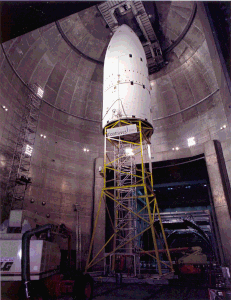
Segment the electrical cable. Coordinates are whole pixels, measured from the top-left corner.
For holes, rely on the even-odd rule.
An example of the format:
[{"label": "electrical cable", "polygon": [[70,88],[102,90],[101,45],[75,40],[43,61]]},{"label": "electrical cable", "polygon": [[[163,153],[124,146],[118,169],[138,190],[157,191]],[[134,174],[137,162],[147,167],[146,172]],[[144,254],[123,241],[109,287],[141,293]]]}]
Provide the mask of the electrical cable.
[{"label": "electrical cable", "polygon": [[184,164],[192,162],[199,160],[204,159],[204,157],[199,157],[201,158],[197,158],[189,161],[178,163],[165,166],[151,168],[154,169],[152,170],[156,169],[168,167],[171,167]]},{"label": "electrical cable", "polygon": [[173,50],[183,39],[188,32],[191,27],[192,24],[195,18],[197,10],[197,4],[195,1],[194,4],[191,16],[190,16],[189,20],[181,34],[178,37],[167,49],[163,50],[163,52],[165,55],[169,52]]},{"label": "electrical cable", "polygon": [[153,120],[153,121],[157,121],[167,118],[174,116],[192,108],[203,102],[212,96],[220,90],[218,87],[217,89],[210,94],[206,96],[206,97],[192,105],[184,109],[169,115],[162,117],[154,119]]},{"label": "electrical cable", "polygon": [[78,54],[88,60],[92,62],[100,65],[104,65],[104,62],[93,58],[85,54],[75,47],[68,38],[65,34],[61,27],[60,23],[57,21],[55,22],[57,29],[66,43],[68,44],[68,46]]}]

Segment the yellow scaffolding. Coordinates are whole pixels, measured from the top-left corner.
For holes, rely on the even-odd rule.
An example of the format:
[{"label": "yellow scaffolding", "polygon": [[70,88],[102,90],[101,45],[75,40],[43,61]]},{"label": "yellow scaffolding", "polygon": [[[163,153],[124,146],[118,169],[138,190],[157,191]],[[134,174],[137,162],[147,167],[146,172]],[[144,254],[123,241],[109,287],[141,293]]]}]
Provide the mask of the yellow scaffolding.
[{"label": "yellow scaffolding", "polygon": [[[132,245],[132,252],[137,255],[144,250],[136,243],[137,238],[150,229],[151,231],[154,248],[155,256],[148,253],[147,254],[156,260],[158,268],[158,272],[161,277],[162,273],[162,265],[167,266],[170,272],[173,272],[173,266],[167,242],[166,237],[153,187],[153,178],[151,169],[150,138],[154,129],[148,123],[141,120],[132,119],[128,120],[119,120],[105,127],[104,136],[104,166],[103,170],[104,186],[102,190],[93,230],[85,271],[97,264],[108,256],[112,256],[112,271],[115,267],[115,257],[119,250],[124,249],[127,244]],[[105,202],[105,206],[109,215],[110,221],[114,232],[95,256],[91,259],[91,254],[99,216],[103,200]],[[130,155],[134,161],[134,157],[141,166],[141,170],[136,168],[135,173],[128,168],[124,170],[118,166],[121,161],[126,161],[127,154],[123,151],[126,144],[131,150]],[[137,132],[135,133],[114,137],[107,137],[107,130],[112,128],[125,126],[136,124]],[[128,204],[127,199],[136,203],[138,198],[145,200],[145,205],[139,211],[132,206]],[[115,177],[115,186],[108,186],[106,173],[108,169],[114,171]],[[107,206],[106,197],[114,201],[115,213],[114,223]],[[113,250],[102,258],[98,258],[105,248],[113,239]],[[161,243],[167,254],[168,262],[160,261],[159,252]],[[146,226],[139,232],[130,224],[135,224],[133,220],[139,220]],[[159,236],[155,228],[154,223],[159,220],[163,241],[158,242]],[[127,214],[122,223],[120,222],[119,215],[122,209]],[[149,160],[149,170],[146,169],[144,160]],[[143,195],[137,195],[136,191],[138,187],[142,191]],[[125,238],[123,230],[127,229],[128,234]],[[145,157],[147,151],[149,152],[147,157]],[[118,182],[118,178],[124,178]],[[123,197],[121,202],[121,194]],[[134,178],[128,183],[131,178]]]}]

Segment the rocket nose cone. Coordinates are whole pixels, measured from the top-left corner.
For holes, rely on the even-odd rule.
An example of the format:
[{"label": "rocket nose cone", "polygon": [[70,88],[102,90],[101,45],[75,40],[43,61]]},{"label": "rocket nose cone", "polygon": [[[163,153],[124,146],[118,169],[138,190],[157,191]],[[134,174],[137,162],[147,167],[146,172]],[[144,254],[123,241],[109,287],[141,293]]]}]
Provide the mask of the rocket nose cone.
[{"label": "rocket nose cone", "polygon": [[128,25],[124,24],[120,26],[119,26],[112,37],[109,44],[106,54],[106,58],[111,57],[116,57],[123,55],[127,55],[128,53],[132,54],[131,53],[139,55],[144,61],[146,64],[146,58],[144,50],[142,45],[138,37],[134,31],[128,26]]}]

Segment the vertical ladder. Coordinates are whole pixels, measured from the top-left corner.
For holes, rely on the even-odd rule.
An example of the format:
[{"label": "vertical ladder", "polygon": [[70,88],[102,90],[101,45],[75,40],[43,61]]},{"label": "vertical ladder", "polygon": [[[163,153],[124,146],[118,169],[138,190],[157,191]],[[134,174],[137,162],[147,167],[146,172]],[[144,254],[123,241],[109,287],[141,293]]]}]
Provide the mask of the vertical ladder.
[{"label": "vertical ladder", "polygon": [[31,163],[31,160],[36,134],[41,104],[41,99],[38,95],[38,89],[42,88],[37,84],[32,84],[34,85],[30,85],[28,91],[26,91],[26,96],[24,109],[19,123],[12,124],[12,127],[16,136],[15,135],[15,139],[14,150],[9,173],[7,187],[7,191],[8,199],[11,203],[11,210],[19,209],[23,209],[23,203],[27,186],[32,181],[29,177],[29,171]]}]

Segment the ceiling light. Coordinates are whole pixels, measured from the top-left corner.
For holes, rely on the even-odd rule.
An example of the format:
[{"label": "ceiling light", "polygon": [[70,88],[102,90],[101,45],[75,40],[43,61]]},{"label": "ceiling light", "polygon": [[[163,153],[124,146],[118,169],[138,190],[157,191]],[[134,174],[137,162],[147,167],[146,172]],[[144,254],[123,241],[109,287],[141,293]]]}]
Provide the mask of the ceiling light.
[{"label": "ceiling light", "polygon": [[41,137],[43,137],[43,134],[40,134]]},{"label": "ceiling light", "polygon": [[85,148],[82,150],[85,152],[88,150]]},{"label": "ceiling light", "polygon": [[172,148],[173,152],[175,149],[176,148]]},{"label": "ceiling light", "polygon": [[5,111],[8,111],[7,107],[6,109],[5,107]]},{"label": "ceiling light", "polygon": [[177,150],[179,150],[179,147],[174,148]]},{"label": "ceiling light", "polygon": [[26,145],[25,154],[28,154],[26,155],[31,156],[32,155],[33,147],[32,147],[28,145]]},{"label": "ceiling light", "polygon": [[43,137],[46,138],[45,134]]},{"label": "ceiling light", "polygon": [[43,97],[44,91],[45,90],[43,90],[39,87],[38,86],[37,95],[38,96],[41,98]]},{"label": "ceiling light", "polygon": [[188,146],[190,147],[195,145],[196,144],[195,139],[195,137],[190,137],[192,138],[188,138]]}]

